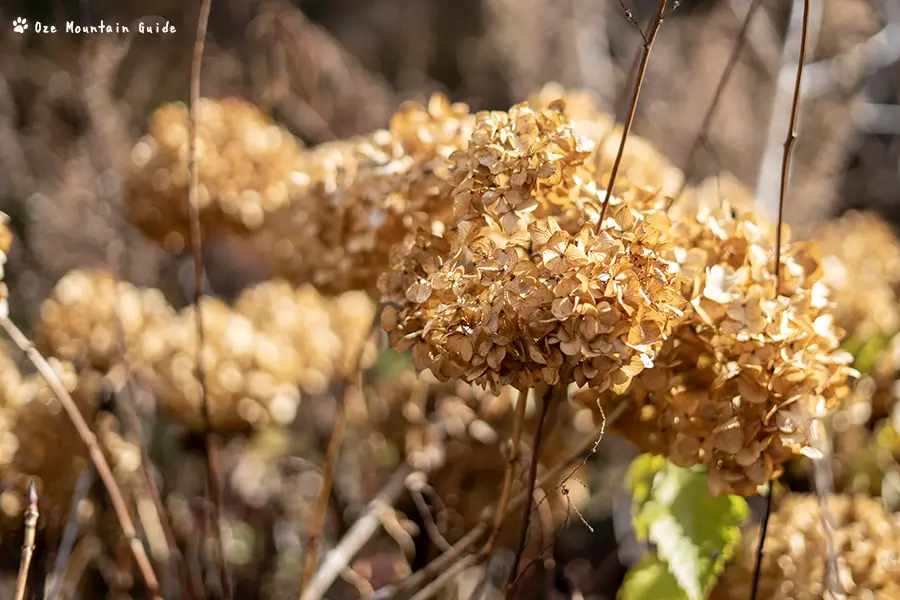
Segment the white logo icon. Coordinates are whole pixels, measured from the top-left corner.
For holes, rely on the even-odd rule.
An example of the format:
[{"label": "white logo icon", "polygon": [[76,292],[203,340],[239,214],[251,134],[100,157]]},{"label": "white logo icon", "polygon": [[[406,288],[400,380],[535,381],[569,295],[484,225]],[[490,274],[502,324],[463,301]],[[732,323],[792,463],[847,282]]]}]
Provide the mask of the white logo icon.
[{"label": "white logo icon", "polygon": [[22,18],[16,18],[13,23],[13,28],[14,32],[20,33],[24,33],[28,28],[28,23],[26,19]]}]

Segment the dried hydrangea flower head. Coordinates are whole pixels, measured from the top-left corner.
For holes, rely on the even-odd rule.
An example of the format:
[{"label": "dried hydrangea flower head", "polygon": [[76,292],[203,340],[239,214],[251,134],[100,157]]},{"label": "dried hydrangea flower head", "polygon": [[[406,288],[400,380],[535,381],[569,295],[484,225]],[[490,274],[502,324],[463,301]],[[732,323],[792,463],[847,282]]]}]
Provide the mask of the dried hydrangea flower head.
[{"label": "dried hydrangea flower head", "polygon": [[[301,395],[293,376],[303,368],[300,356],[292,346],[256,330],[251,320],[238,313],[220,300],[205,296],[201,301],[204,332],[203,364],[206,401],[212,426],[223,429],[240,429],[250,425],[261,425],[271,421],[289,423],[295,416]],[[203,429],[201,388],[196,377],[197,348],[196,307],[185,308],[166,328],[165,335],[172,351],[152,367],[159,377],[160,395],[167,410],[189,428]]]},{"label": "dried hydrangea flower head", "polygon": [[377,349],[370,335],[377,306],[365,292],[349,292],[333,297],[325,297],[309,284],[295,287],[282,280],[272,280],[245,290],[235,303],[235,310],[252,321],[256,330],[294,348],[299,355],[301,366],[294,376],[303,391],[313,394],[324,393],[332,379],[353,375],[357,368],[357,360],[362,359],[361,367],[369,366],[375,359]]},{"label": "dried hydrangea flower head", "polygon": [[443,221],[452,214],[452,207],[444,203],[439,193],[448,173],[447,156],[465,145],[472,131],[474,117],[465,104],[451,104],[445,96],[435,94],[426,106],[411,102],[404,104],[392,118],[388,129],[348,140],[325,143],[304,154],[302,171],[295,174],[299,199],[287,210],[273,215],[255,243],[268,258],[271,274],[297,282],[311,282],[324,292],[333,294],[356,289],[366,290],[377,296],[377,277],[387,269],[391,247],[419,228],[444,228]]},{"label": "dried hydrangea flower head", "polygon": [[80,368],[92,368],[105,373],[124,357],[130,365],[139,366],[157,362],[170,351],[161,331],[175,318],[175,313],[160,291],[155,289],[140,289],[126,282],[117,281],[110,272],[98,270],[76,270],[67,274],[58,282],[50,296],[41,304],[41,320],[37,329],[36,342],[42,353],[74,363]]},{"label": "dried hydrangea flower head", "polygon": [[[36,373],[25,375],[20,373],[13,362],[4,355],[0,360],[0,376],[3,386],[0,419],[3,423],[2,448],[0,454],[0,530],[17,531],[21,525],[23,512],[28,505],[27,490],[30,481],[34,480],[43,506],[40,526],[58,534],[69,514],[69,508],[77,480],[88,461],[86,447],[42,375]],[[77,374],[74,365],[50,357],[49,362],[63,385],[71,394],[83,416],[89,424],[98,410],[101,374],[90,369]]]},{"label": "dried hydrangea flower head", "polygon": [[[550,83],[529,97],[529,103],[534,107],[545,108],[561,98],[564,102],[575,132],[581,136],[597,141],[588,163],[601,175],[598,179],[604,187],[608,185],[609,177],[618,152],[624,129],[613,116],[599,109],[597,98],[589,91],[577,89],[567,89],[556,83]],[[622,157],[613,192],[618,195],[626,193],[632,188],[651,189],[659,201],[678,191],[684,179],[683,173],[663,156],[648,140],[630,133]]]},{"label": "dried hydrangea flower head", "polygon": [[506,384],[525,390],[540,382],[565,385],[573,381],[619,392],[627,389],[633,377],[652,364],[653,356],[682,314],[681,279],[672,262],[661,257],[667,246],[668,217],[657,211],[639,212],[621,199],[615,199],[599,232],[596,217],[602,194],[586,161],[593,143],[576,135],[561,101],[539,111],[523,103],[505,112],[480,113],[469,147],[450,156],[452,163],[444,200],[454,205],[455,221],[445,233],[420,230],[415,239],[395,248],[390,272],[381,277],[380,286],[388,305],[381,320],[398,352],[411,347],[417,369],[430,369],[440,381],[457,378],[497,390]]},{"label": "dried hydrangea flower head", "polygon": [[[794,454],[817,455],[811,444],[813,422],[837,406],[850,392],[849,383],[857,374],[848,366],[853,357],[839,349],[841,331],[836,327],[814,244],[795,243],[785,246],[781,251],[782,268],[780,294],[775,295],[774,258],[774,234],[772,226],[753,213],[734,211],[727,206],[678,221],[672,229],[673,253],[687,282],[682,291],[690,303],[689,316],[664,343],[653,367],[638,375],[631,390],[633,415],[616,422],[628,437],[647,451],[665,453],[677,466],[706,465],[710,470],[710,491],[754,495],[758,486],[781,473],[781,465]],[[589,390],[579,395],[587,407],[620,401]]]},{"label": "dried hydrangea flower head", "polygon": [[[333,380],[351,374],[360,355],[366,365],[374,359],[374,346],[369,338],[376,306],[364,292],[350,292],[334,298],[324,297],[311,286],[294,287],[283,281],[273,280],[245,290],[232,307],[215,298],[204,297],[201,304],[204,323],[204,358],[205,392],[214,426],[225,429],[237,429],[268,424],[290,424],[294,419],[300,406],[301,394],[324,394]],[[196,377],[197,338],[194,307],[187,307],[168,326],[163,335],[171,351],[151,366],[158,375],[166,408],[188,427],[203,428],[200,387]]]},{"label": "dried hydrangea flower head", "polygon": [[825,279],[832,289],[836,303],[835,320],[851,337],[865,341],[877,335],[894,335],[900,328],[900,242],[889,224],[873,213],[851,211],[838,219],[822,224],[812,237],[822,245],[824,255],[822,263]]},{"label": "dried hydrangea flower head", "polygon": [[[890,599],[900,597],[900,541],[900,516],[888,512],[880,499],[862,495],[847,496],[835,495],[827,496],[827,504],[815,495],[790,494],[782,499],[770,519],[769,530],[779,533],[767,536],[758,591],[759,597],[775,600],[812,600],[846,598]],[[750,597],[753,581],[759,534],[757,530],[744,536],[736,558],[726,569],[712,598],[717,599]],[[835,588],[828,589],[827,565],[828,543],[826,535],[831,538],[836,558]],[[823,527],[822,506],[827,506],[827,516],[832,530],[826,534]]]},{"label": "dried hydrangea flower head", "polygon": [[[263,225],[266,215],[283,207],[291,200],[291,177],[298,165],[302,151],[297,140],[286,130],[276,125],[255,106],[235,97],[220,100],[202,99],[199,104],[197,129],[198,201],[204,234],[225,227],[245,231],[256,230]],[[188,109],[183,103],[171,103],[158,108],[150,119],[150,131],[132,149],[132,169],[125,186],[127,217],[150,238],[164,245],[170,251],[179,252],[188,246],[188,208],[187,204],[189,136]]]}]

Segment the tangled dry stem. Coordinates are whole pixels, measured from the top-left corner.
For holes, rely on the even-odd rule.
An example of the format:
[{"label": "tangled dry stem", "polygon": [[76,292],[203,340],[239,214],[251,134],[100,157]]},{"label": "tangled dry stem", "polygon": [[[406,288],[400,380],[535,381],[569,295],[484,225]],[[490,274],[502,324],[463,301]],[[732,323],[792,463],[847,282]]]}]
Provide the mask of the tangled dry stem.
[{"label": "tangled dry stem", "polygon": [[200,9],[191,65],[189,139],[188,169],[189,184],[187,201],[189,206],[190,235],[193,264],[194,290],[193,301],[196,308],[196,324],[198,343],[196,362],[197,381],[200,387],[201,409],[204,425],[208,488],[211,499],[213,529],[217,547],[223,600],[230,600],[234,595],[225,555],[221,531],[223,506],[223,484],[219,464],[219,439],[213,428],[205,387],[205,379],[203,366],[204,330],[202,314],[201,297],[203,293],[204,272],[202,258],[202,243],[199,210],[197,160],[198,149],[196,132],[200,97],[200,80],[205,42],[211,4],[211,0],[203,0]]},{"label": "tangled dry stem", "polygon": [[109,496],[112,506],[136,563],[151,596],[156,600],[162,600],[160,593],[158,580],[144,547],[138,536],[122,492],[98,443],[95,435],[85,421],[76,404],[52,367],[8,316],[2,315],[0,319],[0,325],[19,348],[25,353],[44,378],[62,405],[85,445]]}]

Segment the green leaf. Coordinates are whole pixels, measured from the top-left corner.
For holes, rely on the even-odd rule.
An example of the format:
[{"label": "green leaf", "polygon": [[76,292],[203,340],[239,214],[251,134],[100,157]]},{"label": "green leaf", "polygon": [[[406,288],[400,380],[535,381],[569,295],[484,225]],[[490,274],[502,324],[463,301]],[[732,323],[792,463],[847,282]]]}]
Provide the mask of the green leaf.
[{"label": "green leaf", "polygon": [[617,600],[689,600],[687,594],[683,591],[665,563],[660,561],[655,552],[649,552],[638,564],[630,568],[617,594]]},{"label": "green leaf", "polygon": [[668,569],[689,600],[704,600],[740,539],[740,525],[748,516],[748,507],[745,498],[731,495],[710,496],[707,486],[707,473],[700,469],[683,469],[663,460],[661,468],[658,458],[648,459],[641,456],[633,463],[628,479],[636,498],[632,507],[634,528],[639,539],[648,539],[655,547],[658,558]]},{"label": "green leaf", "polygon": [[633,524],[638,540],[643,541],[647,539],[648,532],[641,522],[636,518],[643,508],[645,503],[650,499],[653,483],[656,476],[666,465],[668,460],[663,456],[645,453],[640,455],[632,461],[626,474],[626,483],[632,496],[632,510]]},{"label": "green leaf", "polygon": [[876,334],[867,339],[856,337],[849,339],[842,345],[842,349],[851,353],[854,357],[853,367],[862,373],[865,374],[871,371],[877,360],[888,347],[891,341],[899,332],[893,332],[889,334]]}]

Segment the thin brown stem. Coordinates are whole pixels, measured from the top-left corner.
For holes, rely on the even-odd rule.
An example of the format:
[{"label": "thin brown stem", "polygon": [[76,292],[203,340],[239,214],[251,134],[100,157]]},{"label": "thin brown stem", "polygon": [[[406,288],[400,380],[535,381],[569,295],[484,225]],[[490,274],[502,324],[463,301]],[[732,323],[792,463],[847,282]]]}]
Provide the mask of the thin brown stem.
[{"label": "thin brown stem", "polygon": [[[302,597],[309,583],[313,578],[318,562],[318,548],[324,533],[324,528],[335,468],[342,443],[347,420],[346,407],[346,400],[340,400],[328,444],[322,472],[322,479],[318,490],[313,512],[308,527],[308,538],[305,561],[300,588],[299,598]],[[353,386],[346,385],[345,397]]]},{"label": "thin brown stem", "polygon": [[[803,70],[806,60],[809,31],[810,0],[804,0],[803,7],[803,16],[800,47],[791,113],[789,130],[784,144],[776,237],[775,260],[775,290],[776,298],[780,294],[781,272],[781,252],[784,209],[788,188],[792,151],[798,135],[798,120],[801,96]],[[751,593],[751,600],[756,600],[757,596],[764,554],[764,546],[773,504],[774,487],[771,478],[767,484],[768,492],[766,502],[766,509],[761,527],[760,539],[757,550],[753,582]]]},{"label": "thin brown stem", "polygon": [[347,422],[347,400],[353,390],[362,388],[362,379],[363,359],[369,338],[379,329],[381,310],[380,305],[375,311],[365,337],[362,340],[350,369],[350,373],[354,373],[353,377],[348,376],[345,382],[343,397],[339,401],[327,448],[322,474],[322,482],[318,490],[313,512],[308,527],[308,538],[305,561],[300,584],[299,597],[303,599],[308,586],[315,576],[318,560],[318,549],[324,533],[325,520],[333,483],[334,474]]},{"label": "thin brown stem", "polygon": [[[491,510],[486,510],[480,522],[462,538],[454,544],[449,551],[444,552],[424,567],[410,576],[395,588],[390,590],[386,597],[395,598],[405,598],[440,573],[445,572],[455,564],[459,564],[459,558],[476,545],[488,531],[488,527],[491,519],[499,507],[499,503]],[[564,479],[569,479],[576,470],[583,466],[589,456],[595,453],[608,425],[612,425],[625,411],[626,403],[622,403],[608,418],[604,418],[601,425],[581,440],[568,456],[537,478],[534,486],[543,487],[577,462],[577,467]],[[509,503],[506,509],[507,514],[519,507],[526,499],[527,490],[521,490]],[[463,561],[471,560],[470,564],[477,564],[477,556],[467,555]],[[430,598],[430,595],[420,596],[424,589],[417,598]],[[436,592],[438,588],[428,585]]]},{"label": "thin brown stem", "polygon": [[483,559],[490,555],[501,533],[513,485],[516,467],[519,459],[521,439],[526,413],[527,401],[529,390],[521,390],[515,408],[512,435],[498,503],[498,508],[495,514],[493,526],[489,538],[480,551],[479,560]]},{"label": "thin brown stem", "polygon": [[116,393],[117,406],[120,410],[124,421],[139,450],[141,457],[141,472],[149,495],[164,535],[172,568],[178,576],[182,594],[190,597],[190,587],[188,581],[188,575],[182,554],[179,548],[172,524],[163,502],[161,493],[152,469],[153,464],[141,431],[141,424],[134,403],[134,397],[135,383],[129,378],[125,384],[125,388]]},{"label": "thin brown stem", "polygon": [[24,600],[26,589],[29,569],[35,545],[36,528],[39,516],[38,497],[33,480],[29,485],[28,490],[29,505],[25,512],[24,519],[25,523],[24,542],[21,551],[20,567],[18,572],[16,585],[15,600]]},{"label": "thin brown stem", "polygon": [[784,209],[788,189],[791,161],[794,146],[798,136],[798,123],[801,95],[803,71],[806,60],[809,31],[810,0],[804,0],[802,31],[797,73],[794,90],[789,130],[784,145],[776,236],[775,263],[776,295],[780,290],[782,232],[784,217]]},{"label": "thin brown stem", "polygon": [[145,550],[138,536],[122,492],[102,451],[94,434],[90,429],[70,395],[51,366],[22,332],[8,317],[0,315],[0,325],[19,348],[25,353],[44,378],[68,415],[85,445],[109,496],[114,511],[147,587],[152,597],[161,600],[158,580]]},{"label": "thin brown stem", "polygon": [[750,23],[757,10],[761,5],[761,0],[753,0],[748,10],[726,66],[720,79],[696,137],[688,154],[687,162],[683,170],[684,174],[681,186],[675,196],[668,199],[665,210],[669,210],[674,202],[681,197],[688,182],[693,176],[696,166],[696,154],[703,142],[708,136],[709,131],[723,93],[734,71],[747,40]]},{"label": "thin brown stem", "polygon": [[549,407],[554,400],[555,387],[549,385],[541,400],[541,410],[535,431],[527,482],[525,502],[523,509],[522,523],[520,527],[520,533],[513,561],[510,570],[510,582],[507,588],[506,599],[512,600],[516,588],[518,568],[527,542],[529,525],[531,520],[534,492],[544,425]]},{"label": "thin brown stem", "polygon": [[600,231],[612,193],[618,172],[624,153],[625,146],[634,118],[643,82],[649,62],[650,54],[663,20],[668,0],[661,0],[659,6],[657,14],[651,27],[650,33],[648,37],[641,32],[644,42],[636,80],[627,117],[624,126],[623,133],[610,176],[604,201],[600,213],[597,225],[597,231]]},{"label": "thin brown stem", "polygon": [[375,498],[369,503],[363,516],[357,520],[341,540],[326,556],[320,568],[316,571],[315,576],[303,595],[303,600],[319,600],[324,597],[331,585],[378,529],[381,522],[380,516],[384,508],[396,502],[406,488],[406,480],[412,473],[412,468],[405,462],[398,469]]},{"label": "thin brown stem", "polygon": [[197,127],[200,98],[200,78],[211,4],[211,0],[202,0],[199,14],[191,66],[190,93],[189,101],[188,204],[194,283],[193,303],[196,311],[196,325],[198,340],[196,370],[201,399],[201,411],[203,419],[209,493],[211,498],[213,526],[220,566],[222,592],[224,600],[231,600],[233,593],[220,529],[223,510],[223,484],[219,466],[218,454],[219,442],[212,423],[205,386],[205,372],[203,364],[204,338],[201,298],[203,294],[204,275],[199,207],[197,156]]}]

